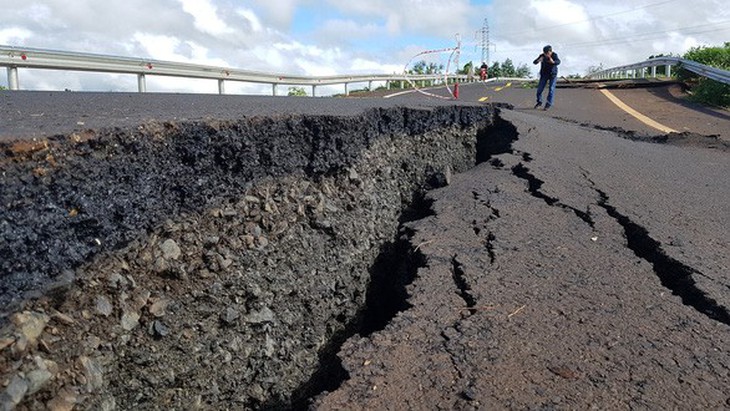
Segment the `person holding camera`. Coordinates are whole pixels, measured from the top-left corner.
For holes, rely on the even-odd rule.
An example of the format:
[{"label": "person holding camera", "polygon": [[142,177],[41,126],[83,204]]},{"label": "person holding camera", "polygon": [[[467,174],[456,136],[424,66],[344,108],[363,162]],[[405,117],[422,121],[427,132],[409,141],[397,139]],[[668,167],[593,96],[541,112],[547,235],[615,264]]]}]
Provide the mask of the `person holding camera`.
[{"label": "person holding camera", "polygon": [[558,65],[561,63],[557,53],[554,53],[550,45],[546,45],[543,49],[543,53],[538,56],[533,62],[533,64],[541,63],[540,72],[540,77],[537,90],[537,102],[534,108],[538,108],[542,106],[542,95],[546,85],[549,83],[549,88],[545,110],[549,109],[553,104],[558,71]]}]

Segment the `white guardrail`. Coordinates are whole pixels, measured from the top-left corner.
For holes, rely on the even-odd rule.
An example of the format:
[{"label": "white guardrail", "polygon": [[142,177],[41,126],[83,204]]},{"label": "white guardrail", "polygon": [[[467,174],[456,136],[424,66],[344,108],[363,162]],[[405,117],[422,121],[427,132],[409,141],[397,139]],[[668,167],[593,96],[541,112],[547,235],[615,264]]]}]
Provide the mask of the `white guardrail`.
[{"label": "white guardrail", "polygon": [[647,69],[651,68],[651,77],[657,77],[657,66],[666,66],[665,72],[665,76],[669,77],[671,70],[671,66],[679,65],[682,68],[688,70],[697,74],[725,84],[730,84],[730,71],[712,67],[689,60],[682,59],[677,57],[658,57],[634,64],[616,67],[590,74],[587,78],[599,79],[638,78],[643,78],[647,76]]},{"label": "white guardrail", "polygon": [[7,67],[8,84],[9,90],[19,90],[18,68],[66,70],[124,74],[135,74],[138,78],[138,92],[146,92],[146,75],[155,75],[218,80],[218,93],[225,94],[224,81],[232,81],[268,84],[272,84],[272,95],[277,96],[277,85],[312,86],[312,97],[316,94],[316,86],[344,84],[345,94],[349,95],[348,84],[368,82],[371,89],[373,82],[385,82],[389,89],[391,82],[399,81],[403,87],[403,82],[447,81],[467,81],[467,75],[454,75],[434,74],[430,75],[388,74],[342,75],[317,77],[267,73],[235,69],[138,58],[132,58],[85,53],[69,52],[30,48],[24,48],[0,45],[0,67]]}]

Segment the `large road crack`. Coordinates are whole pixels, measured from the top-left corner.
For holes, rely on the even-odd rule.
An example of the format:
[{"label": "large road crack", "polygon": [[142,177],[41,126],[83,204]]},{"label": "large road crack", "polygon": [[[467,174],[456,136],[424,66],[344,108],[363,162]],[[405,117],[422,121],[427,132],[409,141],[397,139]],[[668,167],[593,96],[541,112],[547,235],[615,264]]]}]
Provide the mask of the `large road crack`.
[{"label": "large road crack", "polygon": [[464,301],[469,314],[474,314],[476,311],[476,298],[471,293],[471,288],[466,278],[463,266],[458,260],[458,256],[454,255],[451,260],[452,264],[452,277],[458,290],[458,294]]},{"label": "large road crack", "polygon": [[[639,257],[652,264],[654,270],[662,285],[681,298],[683,304],[692,307],[699,312],[714,320],[730,325],[730,312],[709,296],[697,286],[693,276],[697,275],[704,276],[701,272],[669,256],[662,250],[661,243],[651,237],[647,229],[638,224],[609,204],[609,196],[604,192],[596,187],[596,183],[588,177],[587,172],[583,169],[583,175],[598,195],[599,199],[597,205],[605,209],[609,216],[615,220],[623,227],[628,247]],[[547,205],[561,207],[572,211],[595,230],[595,223],[589,213],[561,203],[559,199],[548,195],[540,190],[544,182],[531,173],[521,162],[512,168],[512,174],[528,182],[528,190],[534,197],[542,199]]]},{"label": "large road crack", "polygon": [[[552,197],[542,192],[541,188],[545,181],[543,181],[530,172],[530,170],[521,163],[516,164],[518,165],[512,167],[512,171],[515,176],[528,182],[528,190],[532,196],[541,199],[550,206],[560,207],[573,212],[578,217],[595,230],[595,223],[589,211],[588,210],[584,211],[572,206],[562,203],[558,198]],[[523,153],[528,156],[529,156],[529,153]]]},{"label": "large road crack", "polygon": [[613,206],[609,204],[609,196],[599,189],[594,188],[599,196],[598,205],[606,210],[609,216],[616,220],[623,227],[628,247],[639,257],[652,264],[654,271],[660,280],[662,285],[672,291],[674,295],[679,296],[684,304],[691,307],[710,318],[730,326],[730,314],[727,309],[710,297],[697,286],[693,276],[704,274],[667,255],[663,250],[660,243],[649,235],[648,230],[621,213]]},{"label": "large road crack", "polygon": [[482,205],[488,208],[491,212],[485,221],[481,225],[475,220],[472,221],[472,229],[477,237],[481,237],[482,232],[486,229],[486,235],[483,240],[485,248],[486,249],[490,260],[490,264],[495,264],[496,256],[494,249],[494,242],[496,238],[493,232],[487,229],[489,222],[500,218],[500,214],[499,210],[493,206],[490,200],[483,199],[480,194],[475,191],[471,191],[475,201],[477,201]]}]

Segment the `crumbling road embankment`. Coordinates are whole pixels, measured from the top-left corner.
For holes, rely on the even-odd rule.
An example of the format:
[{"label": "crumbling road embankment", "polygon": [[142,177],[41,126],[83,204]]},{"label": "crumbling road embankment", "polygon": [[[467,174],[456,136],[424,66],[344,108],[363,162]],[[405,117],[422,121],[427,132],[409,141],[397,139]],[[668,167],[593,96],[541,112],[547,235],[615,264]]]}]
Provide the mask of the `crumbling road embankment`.
[{"label": "crumbling road embankment", "polygon": [[285,407],[327,388],[321,381],[339,381],[342,372],[332,354],[346,337],[381,327],[398,307],[379,306],[377,294],[408,281],[404,277],[390,278],[379,271],[390,271],[404,245],[397,238],[400,221],[420,216],[419,193],[474,165],[478,150],[477,138],[486,138],[496,119],[492,107],[451,107],[421,110],[399,108],[375,109],[353,117],[305,116],[180,123],[149,123],[134,129],[114,129],[55,136],[43,140],[4,142],[0,154],[2,172],[0,269],[4,328],[0,339],[3,407],[62,409],[76,403],[91,408]]}]

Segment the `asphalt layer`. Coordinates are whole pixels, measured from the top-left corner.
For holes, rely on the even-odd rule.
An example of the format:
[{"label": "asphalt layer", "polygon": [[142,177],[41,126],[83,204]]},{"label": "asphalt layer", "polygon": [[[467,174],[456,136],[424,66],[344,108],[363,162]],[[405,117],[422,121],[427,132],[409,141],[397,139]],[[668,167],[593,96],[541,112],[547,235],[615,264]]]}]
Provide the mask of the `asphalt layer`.
[{"label": "asphalt layer", "polygon": [[[13,162],[19,142],[65,134],[94,139],[100,129],[119,130],[118,138],[144,124],[173,122],[279,118],[288,114],[358,116],[369,110],[405,106],[430,110],[443,105],[485,105],[479,100],[506,104],[495,123],[477,136],[476,160],[481,164],[461,174],[439,176],[448,186],[430,191],[415,214],[398,218],[402,224],[389,256],[371,274],[386,285],[369,290],[367,306],[378,305],[383,294],[398,314],[378,315],[378,324],[316,344],[326,344],[310,383],[327,391],[303,390],[315,409],[720,409],[730,405],[730,243],[730,194],[727,111],[701,109],[666,90],[619,90],[614,93],[638,110],[689,134],[670,139],[618,109],[596,90],[558,88],[555,105],[550,111],[534,110],[534,89],[477,83],[461,86],[459,102],[428,98],[412,93],[390,99],[279,98],[196,95],[0,92],[0,135]],[[149,405],[169,394],[177,403],[189,400],[172,389],[188,382],[191,370],[170,377],[170,386],[160,377],[141,384],[135,374],[161,373],[169,364],[157,358],[179,350],[186,357],[190,336],[168,324],[158,330],[150,317],[150,335],[175,335],[156,343],[140,328],[128,334],[98,315],[88,314],[95,335],[119,338],[84,356],[65,374],[73,384],[74,372],[91,380],[81,392],[95,396],[96,405],[117,401],[117,406],[132,407],[134,395],[123,384],[134,382],[133,391],[151,392]],[[190,350],[210,371],[183,391],[212,405],[224,406],[244,377],[218,371],[223,354],[206,355]],[[277,321],[267,320],[266,333],[252,338],[246,355],[234,351],[234,365],[259,362],[266,372],[290,360],[274,348],[291,342],[277,339]],[[98,293],[108,267],[132,265],[134,277],[155,267],[131,256],[161,248],[156,233],[126,257],[112,253],[88,271],[95,274],[80,285]],[[303,398],[267,397],[278,379],[270,376],[247,387],[241,403],[277,408]],[[115,381],[113,399],[94,391],[88,358],[125,366],[125,377],[105,376],[104,382]],[[184,246],[197,228],[189,222],[212,213],[201,205],[200,217],[177,216],[158,234],[174,237]],[[181,301],[191,295],[190,304],[214,305],[216,284],[198,290],[152,289],[155,296],[179,291]],[[202,330],[195,343],[217,349],[232,336],[213,327],[220,339]],[[0,338],[7,355],[7,369],[17,363],[18,342]],[[387,162],[368,171],[374,181],[387,183],[392,168]],[[282,318],[290,306],[286,299],[266,303],[272,318]],[[347,187],[361,177],[346,168],[331,174]],[[313,304],[319,316],[331,301],[316,283],[317,299]],[[320,218],[311,221],[311,229],[331,236],[333,224]],[[213,314],[209,323],[230,326],[238,317]],[[388,111],[366,117],[376,119],[374,129],[388,128]],[[115,346],[114,351],[135,353],[133,363],[113,356],[103,348]],[[310,124],[318,131],[340,122],[324,117]],[[142,356],[150,348],[170,343],[173,349]],[[63,394],[62,390],[28,403],[38,405]],[[245,253],[232,259],[234,268],[252,258]],[[66,302],[64,313],[85,308]],[[89,312],[100,304],[88,294]],[[402,124],[420,123],[406,113]],[[329,138],[327,151],[343,143]],[[256,370],[237,368],[255,380]],[[319,196],[329,195],[330,185],[324,183]],[[86,295],[86,288],[80,288],[68,295]],[[313,259],[327,255],[325,244]],[[44,358],[55,351],[39,347]],[[286,298],[297,295],[291,286],[287,288]],[[318,377],[328,379],[325,385],[314,384]],[[268,187],[259,196],[269,202]],[[30,380],[21,373],[12,382]],[[262,258],[261,267],[276,265]],[[365,167],[373,161],[357,159]],[[208,377],[216,387],[204,386]]]},{"label": "asphalt layer", "polygon": [[[130,128],[147,122],[190,121],[210,119],[231,120],[255,116],[274,116],[290,114],[351,116],[376,107],[388,108],[405,105],[412,108],[430,108],[443,105],[463,104],[502,103],[510,104],[518,111],[529,111],[539,116],[548,116],[579,124],[583,124],[623,131],[641,136],[655,136],[661,133],[637,120],[611,103],[596,88],[559,87],[556,92],[555,104],[548,113],[533,109],[535,102],[535,88],[524,88],[521,82],[495,83],[461,84],[459,101],[438,99],[413,92],[389,99],[378,97],[390,94],[386,92],[373,93],[373,97],[341,99],[325,98],[246,96],[199,94],[10,91],[0,91],[0,141],[34,137],[38,138],[105,128]],[[671,128],[699,136],[715,136],[726,142],[730,141],[730,115],[727,110],[704,106],[688,101],[687,96],[677,84],[670,83],[664,86],[610,90],[631,107]],[[437,95],[448,96],[444,86],[429,90]]]},{"label": "asphalt layer", "polygon": [[330,98],[247,96],[197,94],[67,92],[20,91],[0,91],[0,141],[35,138],[113,128],[133,128],[145,123],[199,121],[208,119],[221,120],[235,120],[254,117],[273,117],[292,114],[316,115],[353,116],[374,108],[391,108],[405,105],[409,107],[430,109],[438,106],[464,104],[460,102],[435,99],[420,99],[407,102],[377,98],[342,99]]}]

